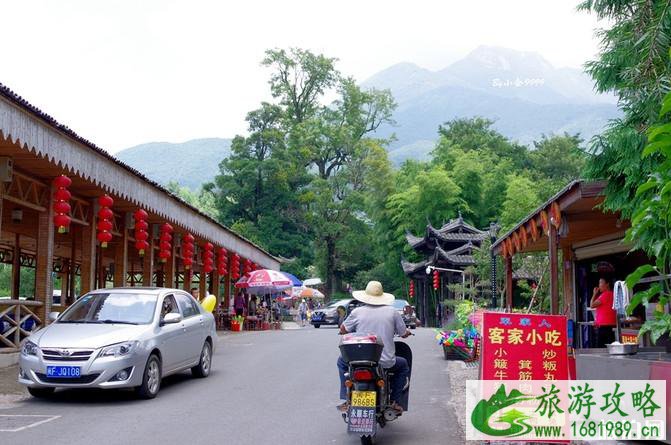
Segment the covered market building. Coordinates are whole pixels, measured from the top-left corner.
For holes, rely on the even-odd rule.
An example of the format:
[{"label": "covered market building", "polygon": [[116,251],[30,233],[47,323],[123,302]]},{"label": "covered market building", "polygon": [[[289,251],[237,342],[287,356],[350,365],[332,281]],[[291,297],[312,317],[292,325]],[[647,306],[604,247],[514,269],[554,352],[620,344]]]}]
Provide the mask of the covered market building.
[{"label": "covered market building", "polygon": [[79,296],[95,288],[118,286],[162,286],[188,289],[198,287],[202,296],[209,291],[227,306],[234,279],[255,268],[279,269],[280,263],[278,259],[178,198],[159,185],[61,124],[0,84],[0,267],[10,274],[8,295],[0,295],[0,352],[15,350],[24,337],[47,322],[47,313],[62,310]]}]

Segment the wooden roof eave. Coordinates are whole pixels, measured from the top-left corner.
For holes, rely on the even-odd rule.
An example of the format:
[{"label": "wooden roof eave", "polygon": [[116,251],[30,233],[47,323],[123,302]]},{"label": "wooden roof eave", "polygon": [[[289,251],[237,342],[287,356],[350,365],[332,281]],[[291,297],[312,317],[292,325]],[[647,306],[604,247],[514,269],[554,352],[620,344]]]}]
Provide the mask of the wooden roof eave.
[{"label": "wooden roof eave", "polygon": [[[535,221],[541,233],[540,213],[544,210],[548,210],[553,203],[557,202],[561,211],[565,210],[583,198],[594,198],[601,195],[605,187],[606,181],[598,181],[590,182],[583,180],[574,180],[548,200],[542,204],[505,234],[499,238],[491,247],[492,251],[497,255],[501,254],[502,243],[514,233],[522,226],[533,220]],[[530,252],[547,250],[547,243],[541,242],[545,236],[543,233],[536,242],[532,243],[523,250],[523,252]]]},{"label": "wooden roof eave", "polygon": [[107,192],[118,196],[164,218],[172,223],[186,228],[198,236],[232,250],[266,268],[279,269],[279,261],[264,250],[226,228],[169,192],[158,184],[153,182],[100,148],[88,145],[36,115],[36,109],[18,104],[0,94],[0,136],[68,171],[94,184]]}]

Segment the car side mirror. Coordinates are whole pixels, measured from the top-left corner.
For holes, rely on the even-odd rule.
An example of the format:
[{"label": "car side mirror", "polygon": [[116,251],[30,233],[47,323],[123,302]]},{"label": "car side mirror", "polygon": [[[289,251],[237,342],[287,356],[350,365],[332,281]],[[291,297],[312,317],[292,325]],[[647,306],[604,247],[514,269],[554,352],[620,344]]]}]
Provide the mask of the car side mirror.
[{"label": "car side mirror", "polygon": [[54,312],[50,312],[48,315],[48,320],[52,322],[56,321],[61,313],[54,311]]},{"label": "car side mirror", "polygon": [[163,317],[161,321],[161,325],[174,324],[178,323],[182,321],[182,317],[181,314],[175,313],[168,313]]}]

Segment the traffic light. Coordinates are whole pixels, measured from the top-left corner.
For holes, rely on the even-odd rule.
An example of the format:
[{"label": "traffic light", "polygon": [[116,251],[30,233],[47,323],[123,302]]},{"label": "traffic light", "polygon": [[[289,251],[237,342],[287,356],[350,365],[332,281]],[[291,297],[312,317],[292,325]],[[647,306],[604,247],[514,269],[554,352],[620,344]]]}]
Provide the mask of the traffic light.
[{"label": "traffic light", "polygon": [[439,271],[435,270],[434,270],[433,275],[433,286],[434,290],[435,290],[439,289],[440,285],[440,278]]}]

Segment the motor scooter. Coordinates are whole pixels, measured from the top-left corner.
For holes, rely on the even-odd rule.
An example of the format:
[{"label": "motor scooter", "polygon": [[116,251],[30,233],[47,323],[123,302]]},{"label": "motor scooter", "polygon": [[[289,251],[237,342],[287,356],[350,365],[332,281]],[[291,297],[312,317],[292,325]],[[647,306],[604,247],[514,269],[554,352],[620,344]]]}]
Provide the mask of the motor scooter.
[{"label": "motor scooter", "polygon": [[[352,333],[343,335],[339,346],[343,360],[348,364],[348,371],[345,375],[346,379],[345,384],[347,391],[348,411],[342,414],[349,433],[360,435],[362,445],[373,444],[378,428],[384,428],[387,423],[396,420],[401,414],[392,408],[390,382],[393,377],[393,373],[383,368],[379,363],[382,354],[383,344],[380,338],[373,334]],[[400,341],[395,341],[396,355],[406,359],[410,368],[410,373],[404,387],[400,398],[396,398],[405,412],[408,410],[410,379],[412,368],[412,352],[408,344]]]}]

